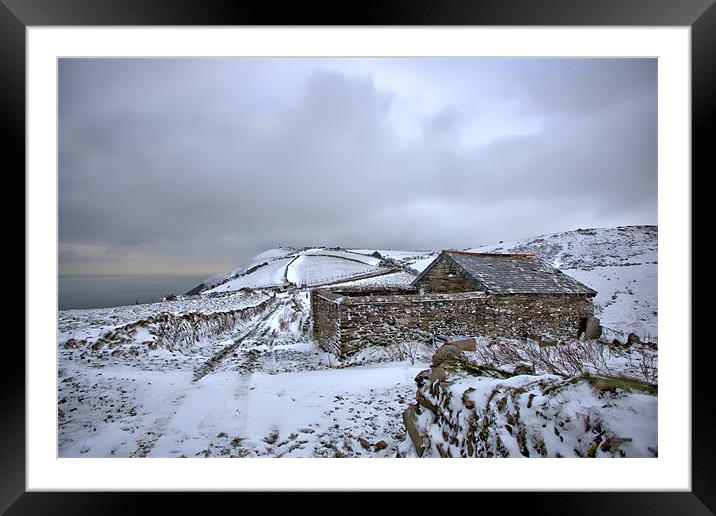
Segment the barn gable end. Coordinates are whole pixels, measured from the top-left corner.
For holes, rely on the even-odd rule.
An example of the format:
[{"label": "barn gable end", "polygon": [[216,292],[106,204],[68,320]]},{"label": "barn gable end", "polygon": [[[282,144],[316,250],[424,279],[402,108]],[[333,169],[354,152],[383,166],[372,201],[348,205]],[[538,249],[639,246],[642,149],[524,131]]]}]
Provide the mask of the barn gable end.
[{"label": "barn gable end", "polygon": [[443,252],[413,281],[412,285],[421,289],[425,292],[438,292],[445,293],[479,291],[484,290],[481,286],[450,258],[448,254]]}]

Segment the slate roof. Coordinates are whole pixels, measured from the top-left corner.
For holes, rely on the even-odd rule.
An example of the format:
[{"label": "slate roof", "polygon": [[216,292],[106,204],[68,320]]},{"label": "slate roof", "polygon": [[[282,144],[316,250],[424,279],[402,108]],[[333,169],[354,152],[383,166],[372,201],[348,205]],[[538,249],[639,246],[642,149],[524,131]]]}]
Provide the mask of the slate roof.
[{"label": "slate roof", "polygon": [[532,254],[516,254],[470,253],[458,251],[443,251],[413,282],[413,286],[437,263],[442,259],[448,259],[460,269],[466,278],[474,283],[481,289],[494,294],[583,294],[595,296],[597,292],[541,260]]}]

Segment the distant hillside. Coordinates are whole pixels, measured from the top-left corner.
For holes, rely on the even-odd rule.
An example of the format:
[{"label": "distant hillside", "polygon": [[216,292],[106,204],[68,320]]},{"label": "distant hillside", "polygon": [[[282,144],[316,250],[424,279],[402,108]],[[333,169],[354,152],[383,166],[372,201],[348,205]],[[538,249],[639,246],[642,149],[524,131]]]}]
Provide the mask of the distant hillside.
[{"label": "distant hillside", "polygon": [[186,293],[186,295],[191,295],[200,293],[206,291],[233,279],[246,275],[261,267],[264,264],[284,257],[293,254],[297,250],[290,248],[275,248],[263,252],[255,256],[248,262],[228,272],[210,277],[203,282]]},{"label": "distant hillside", "polygon": [[245,264],[227,273],[209,278],[186,294],[231,292],[244,288],[288,287],[306,287],[333,284],[343,281],[363,279],[395,272],[397,267],[367,253],[336,248],[317,247],[300,249],[284,248],[268,250],[256,256]]}]

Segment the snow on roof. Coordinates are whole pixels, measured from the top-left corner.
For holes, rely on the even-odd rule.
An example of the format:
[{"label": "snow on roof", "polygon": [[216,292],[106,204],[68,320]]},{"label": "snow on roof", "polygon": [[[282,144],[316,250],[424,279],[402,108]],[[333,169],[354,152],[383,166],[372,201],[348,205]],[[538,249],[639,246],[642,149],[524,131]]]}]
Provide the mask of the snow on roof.
[{"label": "snow on roof", "polygon": [[429,270],[442,259],[448,259],[463,272],[466,278],[490,293],[499,294],[547,293],[554,294],[585,294],[593,296],[597,293],[588,287],[541,260],[533,254],[523,253],[518,254],[514,253],[472,253],[461,251],[443,251],[414,281],[412,285],[416,285]]}]

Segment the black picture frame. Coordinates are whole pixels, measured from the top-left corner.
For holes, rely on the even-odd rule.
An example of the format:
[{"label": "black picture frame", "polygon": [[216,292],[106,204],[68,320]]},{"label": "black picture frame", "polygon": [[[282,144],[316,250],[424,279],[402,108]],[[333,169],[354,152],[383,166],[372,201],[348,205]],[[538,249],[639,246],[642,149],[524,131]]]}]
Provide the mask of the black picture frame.
[{"label": "black picture frame", "polygon": [[[4,153],[6,172],[25,171],[25,29],[30,26],[135,25],[426,25],[521,25],[690,26],[692,31],[692,167],[691,180],[716,169],[709,135],[713,133],[716,116],[716,7],[713,0],[546,0],[539,2],[520,0],[413,2],[385,1],[354,4],[352,10],[340,2],[327,6],[287,3],[279,8],[271,3],[174,0],[0,0],[0,118],[4,132]],[[699,342],[692,338],[692,491],[688,492],[635,492],[543,493],[479,494],[480,503],[474,507],[489,507],[490,502],[508,499],[507,509],[551,514],[712,514],[716,507],[716,490],[712,478],[716,445],[714,408],[709,382],[712,372],[712,344],[706,340]],[[0,390],[1,426],[0,442],[0,512],[11,514],[123,514],[148,510],[147,499],[160,497],[163,511],[188,508],[186,494],[30,492],[25,491],[25,357],[23,347],[15,345],[6,352]],[[351,493],[341,496],[341,512],[366,509],[365,494]],[[248,508],[252,498],[248,493],[212,494],[212,503],[223,502],[229,497],[241,497],[242,505]],[[702,204],[692,201],[692,217],[694,221],[707,216]],[[416,498],[402,499],[401,505],[424,504]],[[702,253],[692,257],[692,266],[706,258]],[[296,503],[306,499],[301,495],[293,495]],[[314,501],[311,508],[320,510]]]}]

